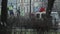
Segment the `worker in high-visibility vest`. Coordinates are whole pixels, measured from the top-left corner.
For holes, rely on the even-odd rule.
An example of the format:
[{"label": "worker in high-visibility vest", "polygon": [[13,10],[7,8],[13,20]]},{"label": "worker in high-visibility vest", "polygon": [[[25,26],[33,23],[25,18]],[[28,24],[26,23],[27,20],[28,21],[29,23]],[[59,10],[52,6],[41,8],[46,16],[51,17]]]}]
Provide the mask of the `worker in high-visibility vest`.
[{"label": "worker in high-visibility vest", "polygon": [[10,15],[14,15],[13,10],[13,6],[9,6],[8,8],[9,8]]}]

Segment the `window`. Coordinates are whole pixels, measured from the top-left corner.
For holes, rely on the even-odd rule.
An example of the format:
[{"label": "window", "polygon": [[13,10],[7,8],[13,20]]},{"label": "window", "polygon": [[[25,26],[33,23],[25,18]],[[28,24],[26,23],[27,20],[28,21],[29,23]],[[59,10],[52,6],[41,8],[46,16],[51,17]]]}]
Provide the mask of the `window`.
[{"label": "window", "polygon": [[40,0],[41,3],[43,0]]},{"label": "window", "polygon": [[34,2],[34,0],[31,0],[31,2]]},{"label": "window", "polygon": [[46,3],[47,0],[38,0],[35,2],[35,0],[34,1],[34,2],[32,2],[31,6],[33,6],[33,10],[34,12],[38,12],[41,7],[45,7],[46,9],[47,5],[47,1]]},{"label": "window", "polygon": [[[14,6],[12,7],[13,8],[12,10],[13,10],[15,16],[16,15],[18,11],[17,11],[19,9],[20,10],[20,14],[21,16],[25,16],[25,13],[26,13],[30,11],[30,8],[29,7],[30,7],[30,0],[8,0],[8,8],[9,8],[9,6]],[[8,10],[8,14],[10,11]],[[24,2],[22,3],[22,2]],[[24,7],[22,8],[22,7]],[[22,6],[23,5],[23,6]],[[20,8],[20,9],[19,8]]]},{"label": "window", "polygon": [[29,0],[24,0],[25,3],[29,2],[27,1]]},{"label": "window", "polygon": [[47,2],[49,0],[39,0],[37,1],[43,2]]}]

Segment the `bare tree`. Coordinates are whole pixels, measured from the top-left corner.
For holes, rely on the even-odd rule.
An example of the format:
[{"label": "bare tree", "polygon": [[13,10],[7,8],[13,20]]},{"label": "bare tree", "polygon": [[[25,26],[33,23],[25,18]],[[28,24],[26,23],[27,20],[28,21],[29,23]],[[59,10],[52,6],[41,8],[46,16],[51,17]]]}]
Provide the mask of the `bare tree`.
[{"label": "bare tree", "polygon": [[2,21],[3,25],[0,26],[0,33],[3,34],[7,34],[7,29],[6,31],[7,26],[6,28],[4,24],[6,24],[7,22],[7,0],[2,0],[1,7],[2,5],[1,10],[1,23]]}]

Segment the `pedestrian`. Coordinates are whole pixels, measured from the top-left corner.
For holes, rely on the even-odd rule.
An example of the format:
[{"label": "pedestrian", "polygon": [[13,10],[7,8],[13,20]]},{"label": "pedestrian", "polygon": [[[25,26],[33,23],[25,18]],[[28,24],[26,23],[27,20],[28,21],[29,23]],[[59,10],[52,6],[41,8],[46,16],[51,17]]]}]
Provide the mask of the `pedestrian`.
[{"label": "pedestrian", "polygon": [[14,14],[13,10],[13,6],[11,6],[13,5],[9,6],[9,10],[10,16],[11,17],[13,18]]},{"label": "pedestrian", "polygon": [[17,10],[17,16],[21,15],[20,14],[20,10]]}]

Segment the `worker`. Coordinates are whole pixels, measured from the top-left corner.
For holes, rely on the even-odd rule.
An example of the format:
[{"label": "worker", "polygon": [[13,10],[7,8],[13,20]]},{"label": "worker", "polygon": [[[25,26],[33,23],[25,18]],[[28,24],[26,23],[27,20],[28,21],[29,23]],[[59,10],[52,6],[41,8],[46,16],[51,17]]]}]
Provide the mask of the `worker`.
[{"label": "worker", "polygon": [[13,6],[12,5],[8,7],[9,9],[10,17],[12,17],[13,19],[14,14],[13,10]]}]

